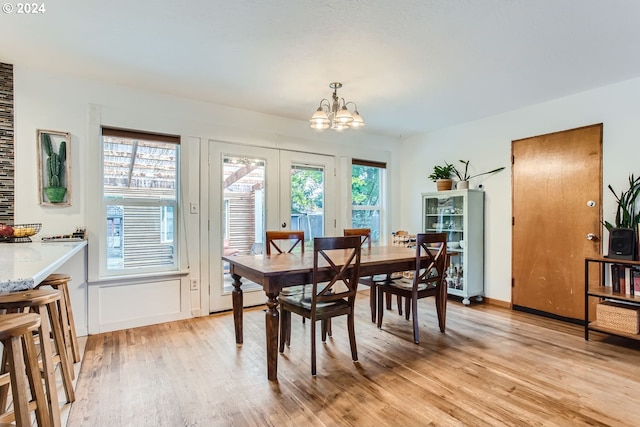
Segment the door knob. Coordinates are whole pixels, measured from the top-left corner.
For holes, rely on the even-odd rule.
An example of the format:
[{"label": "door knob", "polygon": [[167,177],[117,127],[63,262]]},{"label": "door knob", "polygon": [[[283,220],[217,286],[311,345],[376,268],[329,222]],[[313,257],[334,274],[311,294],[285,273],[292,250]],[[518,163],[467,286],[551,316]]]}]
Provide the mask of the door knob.
[{"label": "door knob", "polygon": [[596,239],[596,235],[592,233],[588,233],[586,236],[587,240],[594,240]]}]

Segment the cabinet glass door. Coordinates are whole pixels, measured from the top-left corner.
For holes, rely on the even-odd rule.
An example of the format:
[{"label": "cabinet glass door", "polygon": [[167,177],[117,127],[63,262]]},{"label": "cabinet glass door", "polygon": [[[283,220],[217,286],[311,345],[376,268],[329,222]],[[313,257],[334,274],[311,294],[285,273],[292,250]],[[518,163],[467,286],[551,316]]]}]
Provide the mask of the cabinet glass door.
[{"label": "cabinet glass door", "polygon": [[464,196],[460,195],[450,195],[452,196],[425,197],[424,201],[425,205],[423,208],[425,213],[424,223],[425,232],[443,232],[447,233],[447,250],[451,254],[449,266],[447,270],[446,279],[447,285],[449,289],[464,290],[464,273],[463,269],[464,261],[464,251],[460,248],[465,246]]}]

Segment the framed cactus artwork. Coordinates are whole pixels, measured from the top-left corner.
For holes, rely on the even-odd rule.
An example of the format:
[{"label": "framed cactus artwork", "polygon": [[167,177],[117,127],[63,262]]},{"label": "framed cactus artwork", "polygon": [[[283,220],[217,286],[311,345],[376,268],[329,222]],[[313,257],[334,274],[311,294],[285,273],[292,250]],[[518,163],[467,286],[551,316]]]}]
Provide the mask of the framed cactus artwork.
[{"label": "framed cactus artwork", "polygon": [[70,146],[70,133],[64,132],[38,129],[37,134],[38,156],[39,184],[39,196],[41,205],[54,206],[70,206],[71,194]]}]

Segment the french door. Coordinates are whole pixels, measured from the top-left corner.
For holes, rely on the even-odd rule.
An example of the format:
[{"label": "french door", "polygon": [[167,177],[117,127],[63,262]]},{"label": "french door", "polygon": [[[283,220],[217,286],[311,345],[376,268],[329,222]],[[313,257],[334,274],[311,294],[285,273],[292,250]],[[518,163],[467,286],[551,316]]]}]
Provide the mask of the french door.
[{"label": "french door", "polygon": [[[262,254],[264,250],[264,239],[266,230],[304,230],[307,249],[311,248],[313,237],[334,235],[335,215],[334,211],[335,187],[334,157],[329,156],[216,142],[210,153],[209,164],[210,189],[209,202],[209,252],[212,257],[210,263],[210,312],[232,308],[231,293],[233,287],[228,265],[220,260],[215,254],[233,255]],[[244,304],[248,306],[263,304],[266,298],[261,286],[243,280]]]}]

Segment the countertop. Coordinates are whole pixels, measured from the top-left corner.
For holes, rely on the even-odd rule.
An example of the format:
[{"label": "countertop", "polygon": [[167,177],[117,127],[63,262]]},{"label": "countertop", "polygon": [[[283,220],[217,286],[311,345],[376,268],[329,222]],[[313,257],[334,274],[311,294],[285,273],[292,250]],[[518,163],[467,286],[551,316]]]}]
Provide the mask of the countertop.
[{"label": "countertop", "polygon": [[86,240],[74,242],[58,242],[0,243],[0,291],[5,292],[29,289],[33,288],[77,253],[81,251],[87,244]]}]

